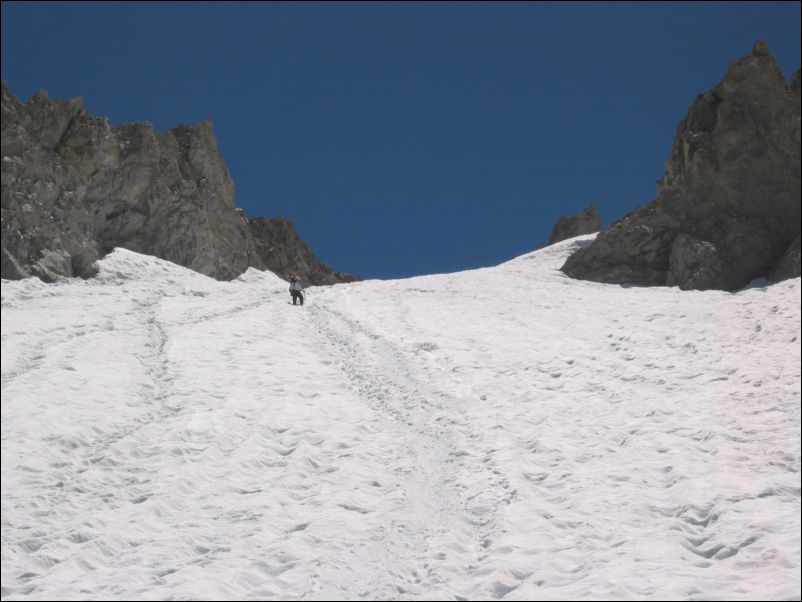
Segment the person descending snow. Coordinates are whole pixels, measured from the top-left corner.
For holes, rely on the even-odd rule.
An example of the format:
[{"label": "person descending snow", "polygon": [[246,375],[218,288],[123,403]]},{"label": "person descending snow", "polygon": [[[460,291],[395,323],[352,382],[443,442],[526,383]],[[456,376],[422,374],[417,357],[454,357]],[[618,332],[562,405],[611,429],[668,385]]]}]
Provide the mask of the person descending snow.
[{"label": "person descending snow", "polygon": [[295,275],[291,275],[290,287],[289,290],[292,296],[292,302],[295,306],[298,299],[300,300],[300,305],[303,306],[304,302],[304,296],[302,287],[299,278]]}]

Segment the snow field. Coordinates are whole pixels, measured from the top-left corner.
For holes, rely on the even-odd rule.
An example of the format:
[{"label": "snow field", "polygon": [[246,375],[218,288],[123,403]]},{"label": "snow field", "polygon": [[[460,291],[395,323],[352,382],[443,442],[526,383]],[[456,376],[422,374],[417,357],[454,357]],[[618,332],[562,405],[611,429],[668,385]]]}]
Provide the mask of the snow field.
[{"label": "snow field", "polygon": [[2,599],[248,599],[783,599],[800,597],[800,279],[731,293],[614,286],[571,280],[557,270],[572,249],[593,237],[579,237],[491,268],[393,281],[373,281],[308,289],[304,308],[289,305],[288,285],[270,273],[251,270],[234,282],[219,282],[163,261],[119,249],[103,260],[99,279],[2,282]]}]

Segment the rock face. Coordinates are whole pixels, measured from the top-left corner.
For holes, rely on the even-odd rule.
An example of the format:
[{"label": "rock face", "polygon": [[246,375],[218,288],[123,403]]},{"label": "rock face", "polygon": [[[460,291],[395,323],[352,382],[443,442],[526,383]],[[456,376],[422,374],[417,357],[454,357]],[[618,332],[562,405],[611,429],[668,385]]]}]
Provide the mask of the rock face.
[{"label": "rock face", "polygon": [[[10,94],[4,81],[2,88],[2,278],[22,278],[34,275],[48,281],[60,276],[92,276],[93,262],[118,246],[146,254],[157,256],[219,279],[232,279],[251,267],[264,270],[267,266],[251,227],[234,205],[234,185],[218,151],[210,121],[191,126],[180,126],[157,134],[149,124],[137,123],[111,127],[105,118],[93,118],[83,107],[82,99],[52,100],[41,90],[23,105]],[[288,253],[288,264],[311,284],[318,284],[306,270],[323,273],[307,248],[303,264],[294,265],[296,253]],[[293,228],[284,219],[280,221],[288,232]]]},{"label": "rock face", "polygon": [[790,278],[799,277],[802,270],[802,253],[799,234],[783,255],[769,278],[776,282]]},{"label": "rock face", "polygon": [[735,290],[762,276],[779,279],[799,276],[800,198],[800,78],[798,69],[789,85],[763,42],[756,41],[752,53],[731,64],[722,80],[715,88],[697,97],[679,126],[654,200],[615,222],[590,245],[571,255],[561,269],[570,276],[599,282],[678,286],[683,289],[712,289]]},{"label": "rock face", "polygon": [[594,233],[603,229],[601,219],[594,204],[590,202],[582,211],[573,216],[561,216],[555,224],[550,235],[547,245],[551,245],[564,240],[578,236]]},{"label": "rock face", "polygon": [[309,283],[319,285],[358,281],[359,277],[335,271],[328,265],[319,261],[300,238],[291,222],[282,216],[273,218],[259,217],[247,218],[248,227],[255,241],[257,255],[266,268],[288,281],[291,274],[297,274],[304,285]]}]

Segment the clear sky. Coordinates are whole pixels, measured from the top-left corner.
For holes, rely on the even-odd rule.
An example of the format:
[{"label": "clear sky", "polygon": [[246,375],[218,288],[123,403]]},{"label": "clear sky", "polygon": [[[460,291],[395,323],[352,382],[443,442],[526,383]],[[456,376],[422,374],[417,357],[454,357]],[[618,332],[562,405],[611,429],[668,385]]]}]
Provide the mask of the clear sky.
[{"label": "clear sky", "polygon": [[729,63],[750,52],[754,39],[764,39],[789,79],[800,63],[800,2],[559,3],[459,3],[63,2],[2,2],[2,78],[23,102],[41,87],[55,98],[81,97],[94,116],[108,116],[112,124],[149,120],[157,130],[212,119],[220,150],[236,185],[236,203],[247,215],[288,216],[317,256],[337,269],[369,277],[388,278],[493,265],[533,249],[546,240],[556,219],[595,202],[606,224],[653,197],[676,127],[696,95],[716,85]]}]

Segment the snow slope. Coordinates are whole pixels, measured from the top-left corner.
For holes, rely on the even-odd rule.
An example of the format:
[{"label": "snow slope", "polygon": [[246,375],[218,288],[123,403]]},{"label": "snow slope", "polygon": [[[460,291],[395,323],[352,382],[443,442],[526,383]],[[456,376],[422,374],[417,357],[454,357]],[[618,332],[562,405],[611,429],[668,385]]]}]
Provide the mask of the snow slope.
[{"label": "snow slope", "polygon": [[2,283],[2,599],[599,599],[800,599],[800,279],[729,293],[604,285],[568,279],[557,270],[569,252],[593,237],[579,237],[487,269],[393,281],[373,281],[309,289],[304,308],[290,306],[287,284],[268,272],[250,271],[233,283],[220,282],[157,259],[118,249],[104,260],[99,278],[46,284],[32,279]]}]

